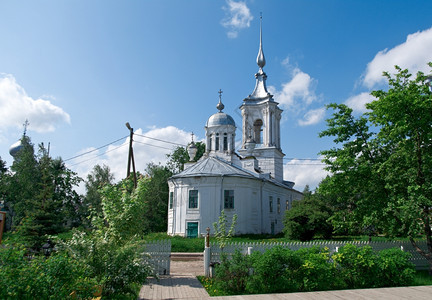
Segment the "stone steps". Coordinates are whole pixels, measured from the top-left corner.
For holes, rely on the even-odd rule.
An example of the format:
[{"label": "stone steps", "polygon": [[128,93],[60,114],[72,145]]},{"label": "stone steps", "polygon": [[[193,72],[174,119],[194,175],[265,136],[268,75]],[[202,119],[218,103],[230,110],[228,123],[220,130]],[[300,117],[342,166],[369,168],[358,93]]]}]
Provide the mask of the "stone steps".
[{"label": "stone steps", "polygon": [[194,253],[178,252],[171,252],[171,261],[192,261],[203,260],[203,252]]}]

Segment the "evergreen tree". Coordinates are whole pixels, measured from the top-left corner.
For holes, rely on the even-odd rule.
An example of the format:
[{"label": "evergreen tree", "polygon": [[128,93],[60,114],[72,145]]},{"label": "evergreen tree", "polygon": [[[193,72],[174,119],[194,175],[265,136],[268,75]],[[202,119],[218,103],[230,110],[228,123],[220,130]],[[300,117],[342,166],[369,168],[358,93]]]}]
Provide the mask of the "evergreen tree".
[{"label": "evergreen tree", "polygon": [[78,185],[81,180],[77,175],[66,167],[60,158],[54,159],[50,157],[46,148],[41,144],[37,155],[35,155],[34,148],[29,137],[24,135],[21,141],[23,146],[18,153],[11,168],[13,172],[7,183],[6,198],[10,208],[13,219],[13,226],[19,231],[30,247],[38,249],[46,240],[46,235],[55,234],[59,233],[67,227],[79,225],[79,218],[78,214],[81,201],[79,195],[75,192],[74,187]]},{"label": "evergreen tree", "polygon": [[13,173],[8,183],[7,200],[10,206],[12,218],[12,227],[17,226],[27,214],[33,212],[34,208],[32,204],[36,195],[40,194],[40,188],[41,176],[34,150],[34,146],[28,136],[23,135],[21,142],[22,147],[17,154],[11,168]]}]

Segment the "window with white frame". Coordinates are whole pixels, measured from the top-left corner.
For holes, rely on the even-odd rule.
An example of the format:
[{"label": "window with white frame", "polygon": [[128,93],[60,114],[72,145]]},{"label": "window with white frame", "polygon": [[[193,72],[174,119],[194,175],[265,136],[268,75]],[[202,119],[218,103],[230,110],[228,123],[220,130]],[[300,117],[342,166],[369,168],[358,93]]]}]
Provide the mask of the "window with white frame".
[{"label": "window with white frame", "polygon": [[189,208],[194,209],[194,208],[198,208],[198,190],[190,190],[189,193]]},{"label": "window with white frame", "polygon": [[224,209],[234,209],[234,190],[224,190]]}]

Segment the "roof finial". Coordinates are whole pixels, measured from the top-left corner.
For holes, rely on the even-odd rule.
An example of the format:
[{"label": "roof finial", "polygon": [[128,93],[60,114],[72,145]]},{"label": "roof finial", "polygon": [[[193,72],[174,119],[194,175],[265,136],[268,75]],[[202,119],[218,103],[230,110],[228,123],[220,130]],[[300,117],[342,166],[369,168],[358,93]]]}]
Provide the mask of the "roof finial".
[{"label": "roof finial", "polygon": [[262,13],[260,13],[260,41],[259,52],[257,58],[257,63],[260,69],[261,70],[262,70],[266,63],[263,51],[262,40]]},{"label": "roof finial", "polygon": [[216,107],[219,111],[219,112],[223,112],[222,111],[224,108],[224,106],[221,100],[221,96],[223,92],[221,89],[218,91],[219,95],[219,102]]}]

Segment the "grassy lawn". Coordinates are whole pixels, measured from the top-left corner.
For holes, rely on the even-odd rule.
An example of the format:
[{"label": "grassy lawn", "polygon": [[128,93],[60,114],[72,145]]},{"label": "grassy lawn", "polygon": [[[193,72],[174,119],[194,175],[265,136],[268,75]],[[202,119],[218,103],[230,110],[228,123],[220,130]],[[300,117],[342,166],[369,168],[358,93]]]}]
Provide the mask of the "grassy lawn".
[{"label": "grassy lawn", "polygon": [[[209,294],[211,296],[226,296],[230,295],[230,294],[224,291],[220,290],[216,287],[215,282],[213,278],[207,278],[204,276],[197,276],[198,279]],[[414,277],[414,280],[412,285],[410,286],[417,286],[432,285],[432,276],[428,275],[428,271],[417,271]]]}]

